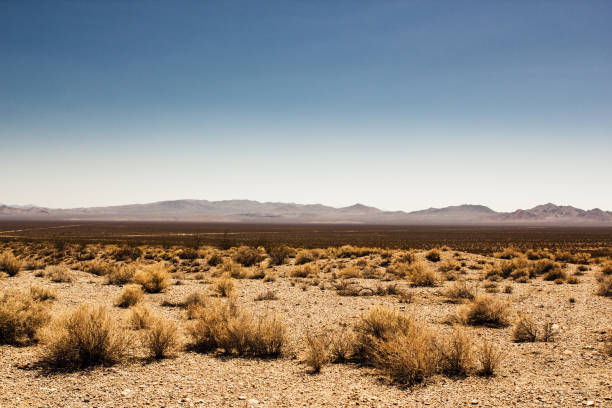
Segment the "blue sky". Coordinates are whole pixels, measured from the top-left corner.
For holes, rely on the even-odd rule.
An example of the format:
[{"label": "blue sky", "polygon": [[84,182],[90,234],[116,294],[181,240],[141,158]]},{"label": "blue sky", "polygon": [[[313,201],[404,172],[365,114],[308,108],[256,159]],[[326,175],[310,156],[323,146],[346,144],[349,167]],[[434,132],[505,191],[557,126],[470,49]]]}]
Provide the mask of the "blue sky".
[{"label": "blue sky", "polygon": [[608,1],[218,1],[0,1],[0,131],[1,153],[0,202],[64,207],[119,204],[183,198],[222,199],[243,198],[343,206],[359,202],[384,208],[409,210],[475,202],[500,210],[523,208],[546,202],[612,209],[612,3]]}]

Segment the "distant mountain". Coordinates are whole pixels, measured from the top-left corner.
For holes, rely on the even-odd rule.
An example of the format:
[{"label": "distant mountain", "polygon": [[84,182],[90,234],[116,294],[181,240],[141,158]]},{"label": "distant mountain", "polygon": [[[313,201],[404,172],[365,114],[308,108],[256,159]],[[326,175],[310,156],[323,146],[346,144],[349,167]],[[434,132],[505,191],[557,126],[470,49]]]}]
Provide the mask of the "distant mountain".
[{"label": "distant mountain", "polygon": [[413,225],[495,225],[499,224],[506,225],[524,224],[531,225],[612,225],[612,212],[599,209],[584,210],[569,206],[560,206],[549,203],[525,210],[517,210],[509,213],[497,212],[485,206],[468,204],[438,208],[431,208],[414,212],[394,211],[384,211],[377,208],[360,204],[339,208],[316,204],[305,205],[293,203],[261,202],[249,200],[229,200],[219,201],[197,200],[175,200],[143,204],[65,209],[53,209],[34,206],[16,206],[0,205],[0,219],[98,220],[155,221],[243,222],[258,223],[343,223]]}]

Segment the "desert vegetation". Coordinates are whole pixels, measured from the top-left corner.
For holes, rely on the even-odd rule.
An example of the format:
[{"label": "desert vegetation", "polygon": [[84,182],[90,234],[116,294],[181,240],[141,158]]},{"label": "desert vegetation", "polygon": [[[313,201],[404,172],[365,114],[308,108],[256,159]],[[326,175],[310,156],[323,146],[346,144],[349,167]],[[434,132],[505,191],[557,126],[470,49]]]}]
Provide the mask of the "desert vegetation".
[{"label": "desert vegetation", "polygon": [[[612,287],[612,259],[606,249],[586,253],[577,248],[529,249],[514,246],[487,251],[487,255],[444,247],[399,249],[345,245],[320,248],[292,247],[288,245],[195,246],[111,243],[63,243],[9,241],[0,243],[0,341],[2,354],[25,360],[23,364],[54,376],[97,367],[153,367],[158,364],[180,371],[187,360],[209,361],[209,367],[225,367],[259,361],[271,370],[278,367],[303,373],[313,381],[325,381],[328,376],[343,376],[392,394],[408,387],[416,390],[435,389],[448,381],[497,387],[526,374],[541,352],[549,362],[558,358],[552,351],[575,350],[574,333],[581,332],[580,349],[592,351],[591,366],[605,374],[610,362],[609,318]],[[572,372],[556,367],[562,378],[572,378]],[[9,367],[25,378],[29,372]]]}]

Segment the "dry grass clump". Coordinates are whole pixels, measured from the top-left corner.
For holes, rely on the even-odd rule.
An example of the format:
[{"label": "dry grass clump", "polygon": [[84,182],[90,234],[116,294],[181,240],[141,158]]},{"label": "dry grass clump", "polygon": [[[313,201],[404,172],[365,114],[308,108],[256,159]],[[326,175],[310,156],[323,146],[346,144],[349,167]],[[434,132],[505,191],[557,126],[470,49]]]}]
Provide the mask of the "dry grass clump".
[{"label": "dry grass clump", "polygon": [[192,248],[183,248],[178,254],[178,258],[184,260],[195,260],[199,258],[200,256],[197,250],[196,250]]},{"label": "dry grass clump", "polygon": [[245,269],[239,264],[230,259],[225,259],[218,270],[221,272],[216,275],[229,275],[230,277],[238,279],[246,277]]},{"label": "dry grass clump", "polygon": [[598,287],[596,292],[598,296],[612,297],[612,276],[608,276],[602,275],[599,280],[599,282]]},{"label": "dry grass clump", "polygon": [[71,271],[67,267],[60,265],[50,265],[45,268],[44,275],[49,278],[52,282],[61,283],[69,283],[73,281],[73,277]]},{"label": "dry grass clump", "polygon": [[590,254],[583,252],[572,252],[560,250],[557,250],[554,255],[554,259],[560,262],[564,262],[576,264],[588,264],[590,261]]},{"label": "dry grass clump", "polygon": [[222,297],[230,297],[234,292],[235,284],[235,280],[229,276],[225,275],[213,281],[213,286],[218,295]]},{"label": "dry grass clump", "polygon": [[441,258],[440,250],[439,250],[435,248],[428,251],[425,256],[426,259],[432,262],[439,262]]},{"label": "dry grass clump", "polygon": [[506,248],[500,252],[496,252],[492,255],[497,258],[504,259],[511,259],[519,257],[520,257],[524,254],[522,252],[514,247],[511,246]]},{"label": "dry grass clump", "polygon": [[506,279],[511,277],[518,281],[526,281],[533,276],[529,269],[529,263],[525,257],[515,257],[510,260],[504,261],[495,265],[487,272],[486,277],[493,280],[500,279]]},{"label": "dry grass clump", "polygon": [[178,329],[176,323],[160,317],[151,318],[147,329],[141,334],[141,341],[144,347],[148,352],[149,356],[154,359],[160,359],[167,356],[178,347]]},{"label": "dry grass clump", "polygon": [[271,290],[267,290],[267,291],[261,293],[255,297],[255,301],[278,300],[278,297],[275,292]]},{"label": "dry grass clump", "polygon": [[603,264],[602,264],[600,269],[602,274],[605,275],[612,275],[612,262],[607,262]]},{"label": "dry grass clump", "polygon": [[520,315],[518,320],[515,325],[512,333],[512,337],[513,341],[518,342],[535,342],[537,339],[537,327],[534,321],[528,316],[524,315]]},{"label": "dry grass clump", "polygon": [[307,264],[298,266],[292,268],[288,275],[291,277],[297,278],[316,277],[319,275],[320,270],[316,265],[312,264]]},{"label": "dry grass clump", "polygon": [[83,264],[83,271],[93,274],[97,276],[104,276],[110,273],[113,267],[110,265],[104,262],[92,260]]},{"label": "dry grass clump", "polygon": [[465,324],[475,326],[500,327],[505,327],[509,325],[510,313],[510,305],[505,301],[489,295],[476,295],[474,299],[468,304],[461,306],[458,311],[459,320]]},{"label": "dry grass clump", "polygon": [[139,303],[142,299],[144,295],[143,289],[140,285],[136,284],[132,284],[125,286],[121,293],[115,302],[115,305],[122,308],[127,308],[135,305]]},{"label": "dry grass clump", "polygon": [[207,263],[209,266],[214,267],[222,263],[223,261],[223,257],[219,254],[215,252],[208,258]]},{"label": "dry grass clump", "polygon": [[411,282],[412,286],[428,286],[432,287],[437,285],[439,281],[438,275],[425,264],[421,262],[412,263],[407,271],[407,277]]},{"label": "dry grass clump", "polygon": [[153,314],[150,309],[146,306],[138,304],[130,309],[129,321],[133,329],[138,330],[145,329],[150,327],[154,318]]},{"label": "dry grass clump", "polygon": [[41,332],[40,337],[45,350],[41,361],[50,367],[82,368],[97,365],[108,365],[116,363],[122,360],[126,354],[129,340],[128,333],[119,325],[106,308],[84,304],[77,309],[54,321]]},{"label": "dry grass clump", "polygon": [[30,295],[34,301],[43,302],[49,300],[55,300],[57,296],[57,292],[52,289],[39,286],[30,286]]},{"label": "dry grass clump", "polygon": [[244,266],[251,266],[257,264],[263,260],[264,256],[256,249],[246,246],[241,246],[236,249],[233,258],[234,261]]},{"label": "dry grass clump", "polygon": [[0,257],[0,272],[3,272],[12,277],[18,274],[22,266],[22,262],[15,257],[12,252],[4,252]]},{"label": "dry grass clump", "polygon": [[329,362],[331,357],[329,347],[330,341],[328,336],[321,334],[316,335],[308,332],[305,337],[305,350],[304,363],[310,368],[310,372],[313,374],[319,373],[322,367]]},{"label": "dry grass clump", "polygon": [[555,256],[548,251],[540,249],[534,250],[535,249],[530,249],[525,252],[525,256],[530,260],[536,260],[548,258],[549,259],[551,259]]},{"label": "dry grass clump", "polygon": [[438,357],[439,370],[446,375],[455,376],[462,376],[467,375],[474,365],[473,340],[461,327],[454,327],[451,336],[441,341],[438,346],[439,358]]},{"label": "dry grass clump", "polygon": [[162,264],[158,264],[142,269],[136,272],[133,278],[134,283],[140,284],[147,293],[159,293],[165,290],[169,284],[169,278],[168,269]]},{"label": "dry grass clump", "polygon": [[136,272],[136,268],[132,265],[114,265],[107,270],[106,276],[108,284],[119,285],[123,285],[131,282]]},{"label": "dry grass clump", "polygon": [[241,309],[231,302],[223,303],[219,301],[210,303],[200,310],[192,325],[188,327],[188,332],[192,340],[192,347],[199,352],[211,352],[219,350],[227,354],[235,354],[239,356],[248,356],[274,358],[280,356],[282,349],[286,342],[286,328],[284,323],[275,316],[268,315],[256,316]]},{"label": "dry grass clump", "polygon": [[467,300],[472,300],[475,296],[475,292],[473,288],[467,285],[465,281],[457,281],[451,286],[445,289],[441,294],[446,297],[453,302],[459,302]]},{"label": "dry grass clump", "polygon": [[49,316],[47,306],[35,299],[31,292],[27,292],[16,290],[8,290],[0,293],[0,344],[26,344],[31,342],[34,338],[37,330],[49,320]]},{"label": "dry grass clump", "polygon": [[271,265],[282,265],[287,262],[287,259],[295,253],[294,249],[284,245],[271,248],[268,252],[269,257]]},{"label": "dry grass clump", "polygon": [[337,275],[342,279],[345,279],[358,278],[362,277],[362,272],[358,267],[354,266],[347,266],[339,271]]},{"label": "dry grass clump", "polygon": [[300,250],[297,254],[295,260],[295,265],[300,265],[308,263],[313,261],[317,258],[316,257],[313,251],[309,250]]},{"label": "dry grass clump", "polygon": [[461,264],[453,259],[449,259],[440,263],[438,266],[438,270],[441,272],[446,273],[452,271],[460,271],[461,269]]},{"label": "dry grass clump", "polygon": [[481,366],[480,371],[479,369],[478,374],[484,376],[489,377],[494,375],[503,359],[504,355],[503,351],[493,343],[485,339],[481,345],[476,354]]}]

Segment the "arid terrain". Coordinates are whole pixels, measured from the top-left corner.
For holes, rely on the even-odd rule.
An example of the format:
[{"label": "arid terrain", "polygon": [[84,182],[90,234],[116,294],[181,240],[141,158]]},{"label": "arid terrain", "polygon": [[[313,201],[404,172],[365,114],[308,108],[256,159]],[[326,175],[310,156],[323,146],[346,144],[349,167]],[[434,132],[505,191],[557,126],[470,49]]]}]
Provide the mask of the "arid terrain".
[{"label": "arid terrain", "polygon": [[0,407],[227,407],[363,406],[370,407],[400,407],[423,406],[468,407],[612,406],[612,267],[610,230],[396,229],[320,227],[271,228],[262,233],[255,225],[233,232],[227,225],[204,233],[187,224],[183,228],[141,223],[126,232],[124,223],[90,224],[87,231],[65,224],[4,225],[0,251]]}]

